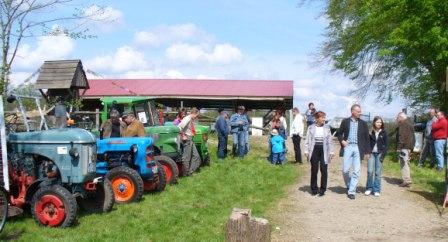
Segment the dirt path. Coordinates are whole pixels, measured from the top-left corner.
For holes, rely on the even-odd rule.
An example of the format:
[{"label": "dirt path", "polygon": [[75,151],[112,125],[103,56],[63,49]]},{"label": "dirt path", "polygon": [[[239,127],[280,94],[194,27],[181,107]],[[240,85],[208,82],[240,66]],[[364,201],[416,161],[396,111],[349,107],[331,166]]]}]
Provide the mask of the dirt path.
[{"label": "dirt path", "polygon": [[281,201],[273,214],[273,228],[272,241],[359,241],[363,240],[370,241],[448,241],[448,214],[441,218],[434,204],[420,196],[405,189],[398,187],[399,180],[383,174],[381,197],[368,196],[364,195],[366,179],[366,161],[362,166],[361,177],[355,201],[347,198],[341,172],[342,161],[338,156],[329,167],[329,176],[327,193],[324,197],[311,196],[309,184],[310,180],[310,167],[308,163],[303,165],[303,177],[295,186],[291,187],[287,197]]}]

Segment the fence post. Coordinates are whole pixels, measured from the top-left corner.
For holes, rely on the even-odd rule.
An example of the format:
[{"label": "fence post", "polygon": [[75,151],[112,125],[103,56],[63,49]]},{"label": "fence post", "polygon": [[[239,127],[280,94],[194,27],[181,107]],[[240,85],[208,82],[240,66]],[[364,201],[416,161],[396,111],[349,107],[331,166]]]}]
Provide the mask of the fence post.
[{"label": "fence post", "polygon": [[99,125],[100,120],[99,113],[99,109],[97,109],[99,108],[95,109],[95,126],[96,130],[99,130],[100,124]]}]

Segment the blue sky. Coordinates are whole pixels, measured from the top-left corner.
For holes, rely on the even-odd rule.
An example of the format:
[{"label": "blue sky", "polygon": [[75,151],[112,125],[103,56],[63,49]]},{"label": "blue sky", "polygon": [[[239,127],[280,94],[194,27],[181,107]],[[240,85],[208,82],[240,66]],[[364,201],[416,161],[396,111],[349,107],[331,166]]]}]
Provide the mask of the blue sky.
[{"label": "blue sky", "polygon": [[[136,1],[94,1],[96,5],[105,7],[105,11],[100,18],[107,21],[90,21],[87,25],[96,38],[72,40],[65,36],[42,37],[25,41],[19,51],[19,57],[13,67],[13,81],[18,83],[28,76],[40,66],[43,60],[77,58],[82,60],[85,68],[99,74],[103,77],[128,78],[203,78],[230,79],[263,79],[294,80],[295,95],[294,99],[295,105],[304,110],[308,102],[312,101],[317,104],[317,108],[327,112],[330,117],[349,115],[348,107],[358,100],[347,93],[353,87],[351,82],[341,74],[328,72],[329,66],[315,65],[315,57],[327,23],[325,17],[320,15],[321,7],[319,3],[307,4],[299,7],[297,0],[258,1],[248,0],[183,1],[179,0],[153,1],[134,0]],[[387,107],[370,97],[360,101],[366,112],[388,116],[394,116],[403,106],[402,101],[395,102]],[[96,6],[88,6],[92,1],[80,2],[87,8],[95,10]],[[65,9],[55,9],[59,14],[69,10]]]}]

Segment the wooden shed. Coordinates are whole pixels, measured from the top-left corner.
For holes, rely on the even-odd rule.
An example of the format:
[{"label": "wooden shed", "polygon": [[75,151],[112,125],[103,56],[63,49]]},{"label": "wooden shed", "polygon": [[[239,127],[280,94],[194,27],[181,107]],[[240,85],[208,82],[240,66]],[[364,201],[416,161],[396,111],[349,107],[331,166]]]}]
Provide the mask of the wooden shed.
[{"label": "wooden shed", "polygon": [[84,71],[81,60],[58,60],[56,61],[45,61],[43,65],[41,66],[39,75],[36,82],[36,86],[46,98],[51,97],[78,98],[81,90],[85,91],[90,88]]}]

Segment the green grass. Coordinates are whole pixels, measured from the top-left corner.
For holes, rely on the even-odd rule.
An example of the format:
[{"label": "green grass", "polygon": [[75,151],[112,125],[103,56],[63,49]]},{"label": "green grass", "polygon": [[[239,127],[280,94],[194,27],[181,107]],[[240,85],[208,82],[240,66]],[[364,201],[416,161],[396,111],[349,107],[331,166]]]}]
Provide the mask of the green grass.
[{"label": "green grass", "polygon": [[[422,196],[438,205],[442,204],[445,192],[445,171],[441,172],[437,172],[437,170],[433,168],[429,168],[428,166],[418,168],[416,158],[411,159],[411,176],[413,184],[411,191],[417,193]],[[398,161],[396,152],[391,152],[386,158],[383,164],[383,173],[387,175],[391,175],[397,178],[401,179],[400,165]]]},{"label": "green grass", "polygon": [[249,155],[242,160],[228,158],[222,161],[217,161],[215,153],[216,139],[209,141],[212,154],[212,163],[210,167],[206,167],[194,176],[180,179],[179,184],[167,187],[166,191],[156,194],[146,194],[143,201],[132,204],[115,206],[113,211],[107,214],[92,214],[79,216],[79,223],[74,227],[63,229],[39,227],[29,215],[7,222],[5,229],[0,236],[1,240],[16,239],[20,241],[147,241],[224,241],[224,225],[233,207],[248,208],[252,209],[254,215],[261,217],[266,216],[268,212],[286,192],[285,187],[295,182],[299,174],[297,166],[290,165],[280,166],[272,166],[266,162],[266,142],[252,142],[252,149]]}]

